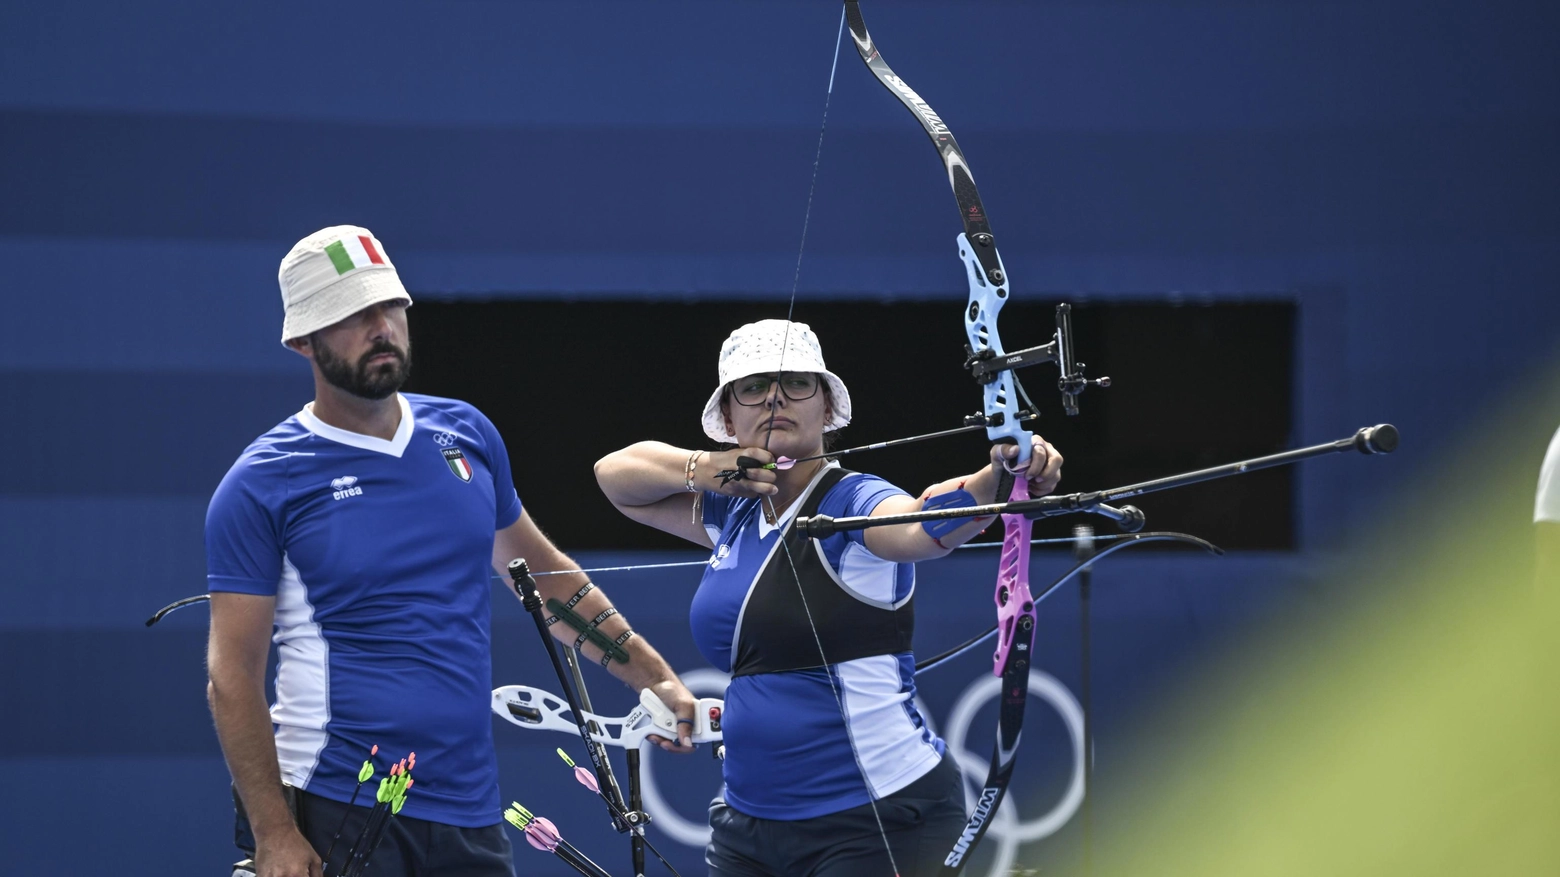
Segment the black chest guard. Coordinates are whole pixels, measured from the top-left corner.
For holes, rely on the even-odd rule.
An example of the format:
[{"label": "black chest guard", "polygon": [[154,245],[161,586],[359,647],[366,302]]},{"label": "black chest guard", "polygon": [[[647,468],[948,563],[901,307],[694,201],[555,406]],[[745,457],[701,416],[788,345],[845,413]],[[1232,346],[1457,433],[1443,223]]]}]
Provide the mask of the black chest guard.
[{"label": "black chest guard", "polygon": [[861,658],[910,651],[914,627],[913,596],[896,607],[864,599],[844,587],[822,554],[821,545],[793,526],[796,518],[815,515],[822,500],[841,479],[855,473],[837,467],[826,470],[782,533],[783,545],[777,543],[757,577],[743,609],[732,665],[732,677],[813,668]]}]

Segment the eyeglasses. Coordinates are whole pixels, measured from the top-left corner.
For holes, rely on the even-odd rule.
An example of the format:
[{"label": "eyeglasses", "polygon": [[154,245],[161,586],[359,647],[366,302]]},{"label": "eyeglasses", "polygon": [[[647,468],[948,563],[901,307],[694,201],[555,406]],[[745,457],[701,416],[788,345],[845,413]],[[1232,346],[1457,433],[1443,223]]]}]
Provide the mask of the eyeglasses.
[{"label": "eyeglasses", "polygon": [[817,373],[799,372],[774,375],[751,375],[732,382],[731,389],[732,396],[740,405],[752,407],[764,404],[770,396],[771,388],[778,383],[781,391],[789,401],[797,402],[809,399],[817,394],[820,382]]}]

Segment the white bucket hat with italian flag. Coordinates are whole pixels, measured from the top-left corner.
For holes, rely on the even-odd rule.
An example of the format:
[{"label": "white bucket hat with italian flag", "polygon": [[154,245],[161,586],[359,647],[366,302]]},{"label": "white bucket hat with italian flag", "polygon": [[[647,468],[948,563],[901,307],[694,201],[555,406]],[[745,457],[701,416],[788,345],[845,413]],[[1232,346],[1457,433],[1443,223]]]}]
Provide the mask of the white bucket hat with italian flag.
[{"label": "white bucket hat with italian flag", "polygon": [[325,228],[299,241],[282,260],[277,276],[285,309],[282,344],[334,324],[371,305],[400,298],[410,304],[411,300],[379,241],[364,227],[345,225]]},{"label": "white bucket hat with italian flag", "polygon": [[840,429],[850,423],[852,408],[849,393],[842,381],[826,368],[818,339],[807,324],[777,319],[770,319],[744,325],[731,333],[722,345],[718,367],[719,384],[704,407],[702,422],[705,433],[716,442],[734,443],[738,438],[728,431],[720,403],[726,387],[733,381],[750,375],[785,372],[808,372],[820,374],[830,390],[832,416],[824,426],[824,432]]}]

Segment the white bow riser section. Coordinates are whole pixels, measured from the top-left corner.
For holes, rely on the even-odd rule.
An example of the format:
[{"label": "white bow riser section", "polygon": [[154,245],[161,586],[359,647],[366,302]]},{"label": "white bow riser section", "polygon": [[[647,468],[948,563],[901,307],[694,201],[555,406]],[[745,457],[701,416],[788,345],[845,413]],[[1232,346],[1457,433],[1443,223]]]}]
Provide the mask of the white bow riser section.
[{"label": "white bow riser section", "polygon": [[[521,728],[551,730],[578,736],[579,730],[566,700],[545,691],[522,685],[512,685],[493,689],[492,708],[495,714]],[[650,734],[673,740],[680,736],[675,716],[653,693],[647,689],[641,692],[641,704],[624,717],[603,717],[586,711],[583,716],[587,723],[594,722],[598,730],[591,735],[602,744],[625,748],[637,748]],[[724,701],[716,698],[701,698],[696,703],[692,739],[694,743],[718,742],[723,739],[720,720],[724,712]]]}]

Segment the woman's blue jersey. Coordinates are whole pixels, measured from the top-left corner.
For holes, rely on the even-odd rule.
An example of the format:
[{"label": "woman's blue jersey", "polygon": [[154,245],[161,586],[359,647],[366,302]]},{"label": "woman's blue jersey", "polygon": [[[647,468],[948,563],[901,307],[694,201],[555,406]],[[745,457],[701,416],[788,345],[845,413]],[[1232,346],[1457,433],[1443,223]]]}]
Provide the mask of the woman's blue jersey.
[{"label": "woman's blue jersey", "polygon": [[[914,705],[914,655],[906,652],[839,662],[824,668],[736,676],[727,690],[723,724],[726,758],[723,764],[726,802],[741,813],[766,819],[797,820],[845,810],[898,791],[930,771],[939,761],[946,746],[926,725]],[[703,521],[716,547],[691,606],[691,626],[698,649],[712,665],[728,673],[742,628],[766,624],[766,619],[745,616],[749,595],[766,564],[788,562],[780,546],[780,531],[807,501],[817,477],[774,527],[766,522],[757,501],[705,492]],[[895,608],[908,602],[914,589],[914,565],[889,562],[870,553],[860,531],[836,534],[820,541],[821,553],[839,584],[867,604]],[[819,513],[835,516],[867,515],[887,497],[906,495],[888,482],[870,475],[850,474],[837,483],[820,502]]]}]

